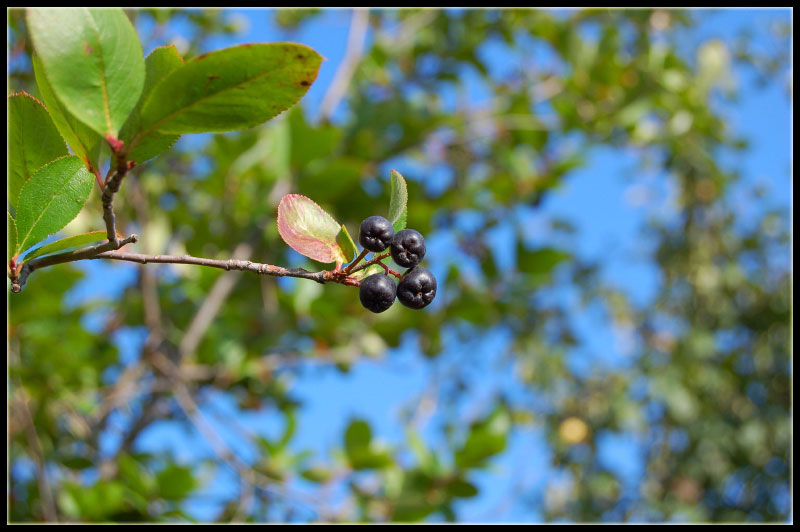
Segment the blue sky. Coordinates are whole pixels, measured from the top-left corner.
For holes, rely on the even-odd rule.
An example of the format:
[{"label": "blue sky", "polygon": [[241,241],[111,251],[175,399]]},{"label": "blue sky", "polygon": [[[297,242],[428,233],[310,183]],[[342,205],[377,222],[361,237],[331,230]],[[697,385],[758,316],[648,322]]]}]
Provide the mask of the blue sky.
[{"label": "blue sky", "polygon": [[[542,229],[533,239],[544,244],[554,237],[543,221],[556,216],[576,223],[575,248],[583,258],[602,259],[604,277],[632,295],[637,304],[646,305],[659,285],[658,271],[648,258],[648,246],[640,231],[649,214],[670,215],[669,189],[661,175],[631,180],[637,158],[631,154],[600,148],[589,153],[587,165],[569,174],[566,184],[547,199],[539,212],[520,212],[518,219],[498,227],[498,242],[519,224]],[[400,348],[380,361],[357,363],[347,375],[331,370],[309,370],[294,381],[293,393],[304,402],[294,449],[313,449],[324,462],[329,449],[340,445],[344,427],[353,416],[370,420],[376,438],[399,443],[405,438],[398,408],[413,403],[424,390],[434,369],[416,352],[413,335],[408,335]],[[726,163],[741,170],[745,184],[762,183],[770,190],[762,205],[739,204],[743,218],[751,217],[767,205],[790,207],[791,115],[785,88],[775,85],[754,91],[751,73],[737,68],[734,73],[744,95],[736,104],[717,102],[735,130],[750,140],[751,148],[744,156],[728,157]],[[481,496],[459,504],[465,521],[538,521],[542,517],[528,505],[504,504],[514,483],[519,482],[527,493],[542,498],[547,480],[559,477],[549,466],[549,453],[541,430],[516,431],[507,452],[493,462],[493,468],[472,478],[481,488]],[[271,10],[229,11],[230,16],[246,21],[247,31],[236,38],[216,38],[209,47],[215,49],[246,42],[293,41],[309,45],[325,57],[319,77],[302,102],[313,118],[344,54],[351,12],[331,9],[298,32],[289,34],[274,25]],[[512,370],[501,362],[508,333],[496,328],[474,345],[465,346],[452,339],[437,363],[443,367],[469,357],[475,364],[470,380],[474,396],[489,399],[497,389],[514,389]],[[602,310],[592,307],[574,317],[584,345],[569,356],[571,369],[585,374],[601,367],[616,368],[633,363],[623,342],[609,330]],[[767,28],[774,20],[790,21],[789,10],[722,10],[709,15],[688,36],[687,46],[712,38],[732,39],[741,28]],[[634,488],[643,474],[642,448],[633,436],[608,432],[598,435],[601,462],[623,480],[623,485]],[[158,423],[142,435],[137,444],[140,451],[171,449],[188,464],[211,451],[198,434],[188,433],[175,423]],[[83,264],[89,275],[71,295],[71,301],[100,296],[95,287],[109,286],[95,281],[108,275],[112,267],[95,260]],[[259,433],[278,434],[282,421],[269,413],[240,416],[246,425]],[[432,235],[428,260],[434,272],[444,269],[448,235]],[[225,473],[205,487],[205,494],[229,494],[239,486],[231,474]],[[218,511],[204,495],[186,507],[198,519],[210,518]],[[116,338],[125,357],[131,357],[142,335],[134,330]],[[254,452],[242,446],[235,433],[213,419],[221,435],[246,458]],[[236,416],[234,405],[222,395],[211,400],[214,409],[226,416]],[[114,276],[135,279],[135,266],[113,265]],[[185,35],[186,28],[179,24],[169,28],[164,40]],[[499,246],[499,263],[514,263],[509,250]],[[477,82],[470,92],[474,102],[485,96]],[[494,67],[501,71],[510,65],[499,61]],[[411,162],[399,160],[398,171]],[[562,292],[548,297],[573,297]],[[147,35],[150,28],[142,27],[139,34]],[[113,448],[113,437],[105,443]],[[429,427],[426,436],[435,437]]]}]

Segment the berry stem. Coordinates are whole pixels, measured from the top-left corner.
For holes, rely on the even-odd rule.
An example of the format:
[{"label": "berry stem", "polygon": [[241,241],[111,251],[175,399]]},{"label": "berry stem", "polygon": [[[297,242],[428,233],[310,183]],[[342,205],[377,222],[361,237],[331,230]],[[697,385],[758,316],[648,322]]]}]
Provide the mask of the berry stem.
[{"label": "berry stem", "polygon": [[378,262],[379,265],[385,270],[385,274],[388,275],[393,275],[398,278],[402,278],[402,274],[399,273],[389,268],[386,264],[382,262]]},{"label": "berry stem", "polygon": [[362,251],[353,262],[348,265],[342,272],[342,273],[346,275],[350,273],[351,271],[369,252],[367,249],[363,249]]},{"label": "berry stem", "polygon": [[363,263],[348,272],[349,273],[354,273],[362,270],[372,265],[380,262],[384,259],[390,256],[391,252],[386,252],[377,255],[372,258],[366,262]]}]

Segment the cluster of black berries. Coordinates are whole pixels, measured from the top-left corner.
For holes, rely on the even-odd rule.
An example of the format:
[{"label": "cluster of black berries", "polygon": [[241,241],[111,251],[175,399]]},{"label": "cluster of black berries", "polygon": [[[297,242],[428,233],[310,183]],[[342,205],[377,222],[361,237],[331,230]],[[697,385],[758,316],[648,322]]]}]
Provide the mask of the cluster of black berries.
[{"label": "cluster of black berries", "polygon": [[382,216],[370,216],[361,223],[359,234],[359,243],[367,250],[379,253],[390,247],[393,260],[399,265],[408,269],[402,277],[398,285],[386,274],[380,273],[369,276],[360,283],[359,296],[363,306],[376,314],[388,309],[397,297],[404,306],[414,309],[422,309],[432,302],[436,294],[437,285],[435,277],[429,270],[418,265],[424,256],[426,248],[423,236],[413,229],[405,229],[395,233],[391,222]]}]

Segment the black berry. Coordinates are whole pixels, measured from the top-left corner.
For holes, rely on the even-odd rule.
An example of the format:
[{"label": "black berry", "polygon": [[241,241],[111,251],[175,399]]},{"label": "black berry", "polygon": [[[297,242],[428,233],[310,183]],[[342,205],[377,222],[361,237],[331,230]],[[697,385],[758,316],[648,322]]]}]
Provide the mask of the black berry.
[{"label": "black berry", "polygon": [[361,281],[359,291],[360,300],[363,306],[374,313],[380,313],[391,307],[396,297],[397,286],[394,281],[384,274],[380,273],[372,275]]},{"label": "black berry", "polygon": [[422,309],[431,303],[436,296],[437,283],[435,278],[431,272],[425,268],[420,266],[416,266],[405,273],[397,288],[397,298],[403,305],[412,309]]},{"label": "black berry", "polygon": [[398,265],[408,268],[412,268],[420,263],[426,252],[426,248],[423,236],[418,231],[411,229],[404,229],[395,234],[391,244],[391,255],[393,259]]},{"label": "black berry", "polygon": [[383,217],[379,216],[370,216],[363,221],[360,227],[358,240],[360,244],[366,249],[373,252],[383,252],[390,244],[394,236],[394,230],[390,221]]}]

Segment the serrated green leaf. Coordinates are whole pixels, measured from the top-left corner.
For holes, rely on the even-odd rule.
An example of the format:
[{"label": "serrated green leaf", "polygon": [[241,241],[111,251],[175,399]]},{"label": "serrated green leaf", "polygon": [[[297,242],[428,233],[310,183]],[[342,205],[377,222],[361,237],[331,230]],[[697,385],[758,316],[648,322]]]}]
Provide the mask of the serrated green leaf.
[{"label": "serrated green leaf", "polygon": [[75,235],[54,241],[34,250],[23,258],[24,263],[38,257],[68,249],[80,247],[96,242],[106,240],[106,231],[101,230]]},{"label": "serrated green leaf", "polygon": [[21,253],[61,229],[79,213],[89,196],[95,179],[78,157],[70,156],[54,161],[40,168],[28,181],[20,192],[16,219],[18,235],[17,251]]},{"label": "serrated green leaf", "polygon": [[284,241],[297,252],[314,260],[324,263],[335,262],[342,265],[346,259],[337,241],[337,237],[342,227],[325,211],[309,198],[299,194],[287,194],[282,198],[278,208],[278,215],[277,220],[279,233]]},{"label": "serrated green leaf", "polygon": [[203,55],[193,59],[158,83],[142,105],[141,118],[141,130],[134,143],[156,131],[175,134],[230,131],[250,127],[264,122],[295,104],[306,92],[316,78],[322,58],[312,49],[302,45],[287,43],[241,45]]},{"label": "serrated green leaf", "polygon": [[355,243],[343,223],[340,231],[337,235],[337,242],[345,258],[345,262],[349,262],[354,259],[358,252]]},{"label": "serrated green leaf", "polygon": [[407,202],[408,198],[406,181],[400,173],[392,169],[390,174],[391,184],[391,191],[389,213],[388,219],[392,222],[395,232],[405,229],[407,217]]},{"label": "serrated green leaf", "polygon": [[7,235],[8,253],[7,262],[10,261],[16,252],[17,242],[17,232],[15,220],[7,210]]},{"label": "serrated green leaf", "polygon": [[69,154],[65,144],[44,106],[36,99],[24,92],[8,96],[8,202],[15,209],[20,191],[27,180],[42,166],[58,158]]},{"label": "serrated green leaf", "polygon": [[55,96],[49,82],[44,74],[43,68],[37,55],[33,55],[32,63],[37,85],[44,103],[56,128],[72,150],[74,154],[81,158],[90,170],[97,167],[101,141],[101,136],[68,112]]},{"label": "serrated green leaf", "polygon": [[28,8],[27,21],[33,44],[55,95],[69,112],[100,135],[115,137],[140,98],[145,76],[144,61],[141,44],[131,22],[121,9],[69,8]]},{"label": "serrated green leaf", "polygon": [[170,74],[184,66],[184,61],[175,47],[174,45],[155,48],[145,59],[145,80],[141,96],[136,106],[123,126],[119,136],[128,146],[128,158],[140,164],[166,150],[173,145],[180,135],[168,134],[162,134],[155,131],[139,139],[135,145],[130,145],[131,140],[140,132],[141,119],[141,106],[156,85]]}]

